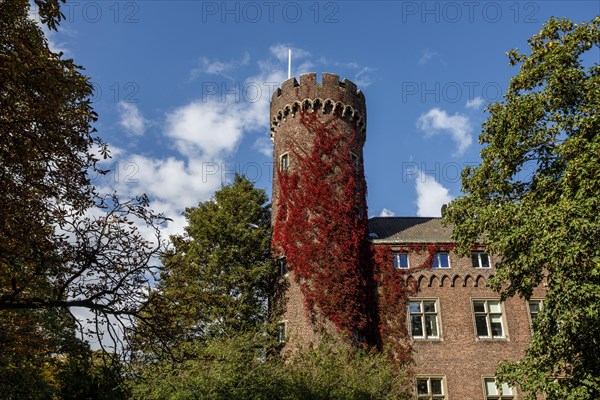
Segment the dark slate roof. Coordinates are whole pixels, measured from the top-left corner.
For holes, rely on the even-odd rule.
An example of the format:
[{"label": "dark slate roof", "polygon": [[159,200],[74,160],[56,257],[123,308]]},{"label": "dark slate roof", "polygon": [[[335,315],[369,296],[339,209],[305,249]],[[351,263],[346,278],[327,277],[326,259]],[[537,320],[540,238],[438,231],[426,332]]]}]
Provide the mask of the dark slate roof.
[{"label": "dark slate roof", "polygon": [[450,237],[452,230],[452,225],[444,226],[441,218],[427,217],[374,217],[368,221],[371,240],[375,243],[448,243],[453,242]]}]

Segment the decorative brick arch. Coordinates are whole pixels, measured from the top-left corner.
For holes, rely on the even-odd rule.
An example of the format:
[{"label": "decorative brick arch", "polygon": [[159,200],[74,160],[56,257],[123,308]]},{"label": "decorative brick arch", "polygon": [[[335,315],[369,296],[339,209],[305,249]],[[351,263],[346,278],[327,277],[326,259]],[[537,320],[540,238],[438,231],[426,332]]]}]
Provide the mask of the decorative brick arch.
[{"label": "decorative brick arch", "polygon": [[462,282],[462,279],[460,275],[455,275],[452,281],[452,287],[456,287],[461,286]]},{"label": "decorative brick arch", "polygon": [[440,285],[440,280],[436,275],[432,275],[430,278],[428,287],[435,287],[435,286],[439,287],[441,284]]},{"label": "decorative brick arch", "polygon": [[424,275],[420,275],[417,282],[418,282],[418,287],[422,287],[426,286],[427,281],[427,277]]},{"label": "decorative brick arch", "polygon": [[465,277],[463,286],[466,287],[467,287],[470,285],[472,287],[474,287],[475,282],[472,276],[470,275],[466,275]]},{"label": "decorative brick arch", "polygon": [[475,286],[478,287],[484,287],[486,286],[486,282],[485,278],[481,275],[480,275],[476,277]]},{"label": "decorative brick arch", "polygon": [[447,275],[443,275],[440,282],[440,287],[448,287],[452,285],[451,282],[451,278]]}]

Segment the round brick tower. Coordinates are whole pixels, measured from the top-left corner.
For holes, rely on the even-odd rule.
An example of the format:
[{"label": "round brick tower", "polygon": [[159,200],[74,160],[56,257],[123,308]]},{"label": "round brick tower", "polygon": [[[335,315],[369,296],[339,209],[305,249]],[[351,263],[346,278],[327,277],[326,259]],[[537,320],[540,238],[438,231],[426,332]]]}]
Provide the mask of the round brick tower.
[{"label": "round brick tower", "polygon": [[[274,225],[281,207],[280,200],[281,196],[280,174],[298,171],[298,161],[296,155],[310,153],[318,133],[313,131],[301,118],[301,113],[311,114],[320,123],[335,127],[340,145],[349,150],[350,156],[358,183],[355,187],[356,197],[366,199],[366,184],[364,184],[363,149],[366,137],[366,105],[364,95],[353,82],[346,79],[340,81],[338,75],[327,73],[322,73],[322,81],[318,84],[316,73],[308,73],[300,76],[300,83],[294,78],[288,79],[273,93],[270,106],[271,138],[274,145],[274,171],[272,191],[272,223]],[[280,289],[276,296],[283,305],[280,329],[281,339],[306,343],[315,341],[318,335],[314,321],[306,311],[306,300],[298,282],[294,278],[294,266],[286,274],[284,246],[275,235],[273,245],[274,252],[279,259],[283,285],[278,285]],[[366,220],[366,205],[363,199],[364,206],[355,207],[356,218]],[[332,265],[323,265],[322,268],[336,268]],[[325,325],[331,325],[331,321],[324,320]]]}]

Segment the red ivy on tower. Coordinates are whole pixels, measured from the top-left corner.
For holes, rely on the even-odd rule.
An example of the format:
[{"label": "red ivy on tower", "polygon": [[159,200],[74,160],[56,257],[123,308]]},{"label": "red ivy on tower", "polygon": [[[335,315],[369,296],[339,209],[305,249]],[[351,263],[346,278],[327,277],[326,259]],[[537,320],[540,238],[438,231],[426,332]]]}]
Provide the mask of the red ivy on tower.
[{"label": "red ivy on tower", "polygon": [[274,225],[274,243],[280,244],[289,266],[305,297],[307,309],[310,313],[321,313],[336,325],[340,331],[348,333],[365,334],[369,321],[368,286],[371,273],[368,256],[366,204],[364,175],[358,173],[351,155],[352,137],[347,137],[337,129],[334,121],[328,122],[319,121],[315,113],[301,112],[297,115],[303,124],[315,137],[306,153],[292,142],[290,146],[295,168],[289,171],[280,171],[279,176],[280,193],[277,218]]},{"label": "red ivy on tower", "polygon": [[[351,154],[354,138],[341,133],[334,120],[326,122],[320,121],[315,113],[301,111],[296,115],[314,137],[308,150],[293,142],[288,143],[294,166],[291,170],[278,171],[279,192],[278,211],[274,225],[273,240],[277,252],[283,251],[286,261],[303,293],[309,317],[321,314],[336,325],[339,332],[354,336],[359,335],[378,346],[391,345],[394,357],[399,361],[407,360],[410,356],[405,309],[409,294],[418,289],[406,285],[405,271],[393,269],[390,246],[372,246],[368,238],[368,223],[366,199],[366,184],[361,166],[356,166]],[[430,268],[435,252],[449,250],[451,246],[408,244],[403,246],[403,250],[419,253],[428,252],[428,257],[422,265],[411,268],[411,272],[423,268]]]}]

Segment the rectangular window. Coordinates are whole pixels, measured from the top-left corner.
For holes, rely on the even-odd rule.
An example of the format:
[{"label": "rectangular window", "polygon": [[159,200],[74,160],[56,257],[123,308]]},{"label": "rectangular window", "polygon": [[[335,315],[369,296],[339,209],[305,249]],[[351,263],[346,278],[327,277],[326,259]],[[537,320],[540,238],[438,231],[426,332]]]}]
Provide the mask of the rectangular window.
[{"label": "rectangular window", "polygon": [[529,312],[530,316],[530,323],[533,331],[535,331],[535,321],[540,310],[541,310],[542,306],[542,300],[529,300],[528,303]]},{"label": "rectangular window", "polygon": [[278,263],[279,275],[281,276],[285,276],[288,270],[287,269],[287,265],[286,258],[284,257],[278,259]]},{"label": "rectangular window", "polygon": [[489,256],[487,253],[481,252],[474,252],[472,253],[471,254],[472,264],[473,268],[490,268],[491,266]]},{"label": "rectangular window", "polygon": [[514,399],[514,390],[509,386],[505,383],[500,384],[493,378],[484,378],[484,384],[485,400],[499,400]]},{"label": "rectangular window", "polygon": [[393,252],[393,267],[396,269],[408,269],[409,267],[409,257],[408,253],[395,252],[394,254]]},{"label": "rectangular window", "polygon": [[477,336],[481,338],[505,338],[504,332],[502,311],[500,302],[496,300],[475,300],[473,303]]},{"label": "rectangular window", "polygon": [[413,339],[439,339],[439,328],[438,309],[436,300],[414,300],[409,302],[410,326],[411,335]]},{"label": "rectangular window", "polygon": [[447,399],[444,378],[442,377],[418,377],[416,383],[417,399],[422,400],[443,400]]},{"label": "rectangular window", "polygon": [[449,257],[449,253],[447,252],[439,252],[434,255],[433,261],[432,268],[450,268]]},{"label": "rectangular window", "polygon": [[289,167],[289,155],[290,154],[286,153],[280,156],[280,170],[283,171],[287,171]]}]

